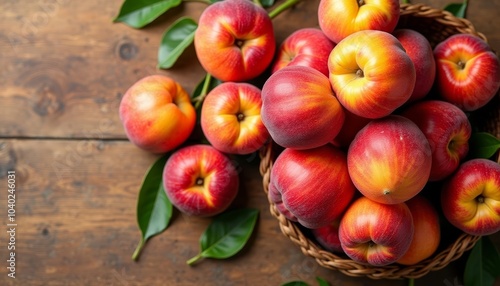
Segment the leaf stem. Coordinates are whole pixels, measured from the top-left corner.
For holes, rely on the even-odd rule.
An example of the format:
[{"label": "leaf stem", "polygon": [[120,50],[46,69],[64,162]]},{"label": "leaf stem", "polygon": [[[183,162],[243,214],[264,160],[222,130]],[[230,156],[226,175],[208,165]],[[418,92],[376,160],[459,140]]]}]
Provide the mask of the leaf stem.
[{"label": "leaf stem", "polygon": [[284,2],[271,11],[269,13],[269,17],[272,19],[279,15],[279,14],[295,5],[297,3],[303,0],[288,0]]},{"label": "leaf stem", "polygon": [[186,262],[188,265],[192,265],[196,262],[202,258],[203,258],[202,253],[200,253],[190,259]]},{"label": "leaf stem", "polygon": [[196,110],[198,110],[202,103],[208,92],[208,88],[209,88],[212,77],[209,73],[207,73],[205,78],[203,86],[199,96],[195,98],[196,101],[194,106]]},{"label": "leaf stem", "polygon": [[188,2],[196,2],[203,3],[209,5],[212,3],[208,0],[183,0],[181,1]]},{"label": "leaf stem", "polygon": [[138,261],[137,260],[145,244],[145,241],[143,237],[141,237],[141,239],[134,252],[132,256],[132,258],[134,261]]},{"label": "leaf stem", "polygon": [[401,0],[401,3],[406,4],[410,4],[410,1],[408,0]]},{"label": "leaf stem", "polygon": [[261,7],[263,7],[260,0],[253,0],[253,2],[256,6]]},{"label": "leaf stem", "polygon": [[414,284],[414,278],[409,278],[409,281],[408,286],[414,286],[415,282]]}]

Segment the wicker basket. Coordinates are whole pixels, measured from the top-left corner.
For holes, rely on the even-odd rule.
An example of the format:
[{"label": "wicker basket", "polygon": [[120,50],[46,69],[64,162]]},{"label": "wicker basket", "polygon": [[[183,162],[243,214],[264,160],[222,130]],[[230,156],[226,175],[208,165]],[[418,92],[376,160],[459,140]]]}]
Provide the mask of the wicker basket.
[{"label": "wicker basket", "polygon": [[[306,235],[301,226],[289,220],[279,212],[274,204],[270,201],[270,212],[278,221],[282,233],[298,246],[305,255],[312,257],[322,266],[329,269],[336,270],[350,276],[362,276],[374,279],[386,279],[419,278],[430,272],[444,268],[451,262],[461,257],[463,253],[471,249],[479,239],[479,236],[474,236],[463,233],[459,233],[450,240],[450,245],[441,248],[431,257],[415,265],[405,266],[394,264],[382,267],[369,266],[355,262],[346,256],[337,255],[325,250],[317,244],[310,236]],[[427,38],[433,47],[438,43],[451,35],[459,33],[466,33],[473,34],[487,41],[484,35],[476,31],[472,24],[468,20],[454,17],[451,13],[420,4],[402,4],[398,28],[409,28],[419,31]],[[479,124],[479,128],[500,137],[500,103],[498,93],[494,100],[480,112],[485,121]],[[270,173],[273,161],[279,153],[280,147],[271,142],[260,151],[260,172],[263,178],[263,188],[267,195],[269,189]]]}]

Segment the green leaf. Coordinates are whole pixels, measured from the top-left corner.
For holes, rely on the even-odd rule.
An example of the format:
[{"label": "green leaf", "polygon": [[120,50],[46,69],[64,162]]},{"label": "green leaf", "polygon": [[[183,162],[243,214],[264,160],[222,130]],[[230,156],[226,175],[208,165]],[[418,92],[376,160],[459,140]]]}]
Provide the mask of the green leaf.
[{"label": "green leaf", "polygon": [[137,222],[142,234],[141,240],[132,257],[135,261],[137,259],[147,240],[151,237],[164,231],[167,227],[172,216],[173,207],[166,194],[163,185],[162,177],[163,169],[169,155],[165,155],[156,160],[156,161],[148,170],[143,180],[139,194],[137,206]]},{"label": "green leaf", "polygon": [[300,281],[289,281],[291,282],[287,282],[281,285],[282,286],[309,286],[306,282]]},{"label": "green leaf", "polygon": [[490,286],[494,284],[496,278],[500,276],[500,255],[488,236],[483,236],[476,244],[470,253],[466,263],[464,275],[464,283],[468,286]]},{"label": "green leaf", "polygon": [[474,158],[485,158],[487,159],[493,156],[500,148],[500,140],[493,135],[487,132],[477,132],[472,134],[469,140],[469,157]]},{"label": "green leaf", "polygon": [[270,7],[274,5],[275,1],[276,0],[262,0],[260,1],[263,7]]},{"label": "green leaf", "polygon": [[[295,281],[291,281],[280,285],[282,286],[309,286],[306,282],[297,280]],[[327,281],[320,277],[316,277],[316,281],[317,281],[319,286],[330,286],[330,285]]]},{"label": "green leaf", "polygon": [[190,265],[202,258],[226,259],[238,253],[244,246],[246,244],[252,233],[256,223],[258,215],[258,209],[237,209],[231,211],[225,212],[215,217],[212,222],[201,236],[200,241],[201,252],[197,255],[186,262]]},{"label": "green leaf", "polygon": [[465,18],[466,13],[467,5],[468,4],[466,0],[463,1],[465,2],[461,3],[451,3],[446,6],[445,6],[444,10],[451,12],[453,15],[459,18]]},{"label": "green leaf", "polygon": [[484,266],[483,264],[484,269],[494,277],[496,278],[500,276],[500,254],[491,240],[489,236],[484,236],[483,235],[482,240],[483,245],[482,246],[484,255],[483,260]]},{"label": "green leaf", "polygon": [[171,8],[175,7],[181,4],[182,0],[125,0],[121,7],[118,16],[112,21],[117,22],[123,22],[130,26],[134,28],[141,28],[150,23]]},{"label": "green leaf", "polygon": [[330,286],[330,284],[324,279],[320,277],[316,277],[316,281],[317,281],[319,286]]},{"label": "green leaf", "polygon": [[272,19],[273,19],[283,12],[291,8],[299,2],[303,0],[286,0],[272,10],[273,11],[268,12],[269,17]]},{"label": "green leaf", "polygon": [[[197,85],[194,90],[191,96],[193,99],[198,97],[204,93],[206,93],[204,95],[208,94],[214,88],[222,83],[223,82],[209,75],[208,75],[202,79]],[[209,81],[205,91],[204,89],[205,83],[205,82]]]},{"label": "green leaf", "polygon": [[191,45],[194,39],[194,35],[198,25],[194,20],[188,17],[181,17],[168,28],[163,34],[158,53],[158,67],[166,69],[171,68],[179,57],[189,45]]}]

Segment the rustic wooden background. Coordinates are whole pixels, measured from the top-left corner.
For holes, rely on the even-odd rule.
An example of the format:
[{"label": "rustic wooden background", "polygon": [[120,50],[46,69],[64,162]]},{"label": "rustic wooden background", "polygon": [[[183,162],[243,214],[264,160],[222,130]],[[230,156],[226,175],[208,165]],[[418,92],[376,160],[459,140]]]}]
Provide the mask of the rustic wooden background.
[{"label": "rustic wooden background", "polygon": [[[171,225],[166,232],[150,240],[138,262],[131,261],[131,255],[141,236],[134,217],[138,191],[144,172],[157,157],[137,148],[127,141],[118,117],[118,108],[121,96],[130,85],[144,76],[156,73],[170,75],[191,92],[204,75],[191,47],[169,71],[156,69],[157,51],[162,32],[180,13],[197,18],[205,6],[200,3],[186,3],[163,16],[146,28],[139,30],[112,21],[123,1],[27,0],[1,0],[0,7],[0,217],[3,225],[7,225],[7,171],[16,170],[17,189],[16,279],[7,278],[7,232],[0,231],[0,285],[278,285],[291,280],[304,280],[316,286],[315,277],[320,276],[334,285],[407,285],[405,280],[377,280],[350,277],[318,266],[312,258],[304,256],[296,246],[281,234],[277,222],[269,213],[258,170],[258,158],[247,156],[241,164],[242,188],[234,206],[251,206],[261,210],[256,232],[247,247],[235,257],[224,261],[206,260],[193,267],[186,266],[185,261],[198,253],[198,239],[210,220],[187,217],[176,212]],[[467,16],[484,35],[495,50],[500,50],[500,0],[470,0]],[[282,40],[297,27],[317,25],[316,11],[318,0],[307,0],[274,20],[278,41]],[[464,258],[451,265],[417,280],[415,285],[460,285],[464,264]],[[450,1],[444,0],[421,0],[434,7],[442,8]],[[499,234],[492,236],[496,244],[500,245]]]}]

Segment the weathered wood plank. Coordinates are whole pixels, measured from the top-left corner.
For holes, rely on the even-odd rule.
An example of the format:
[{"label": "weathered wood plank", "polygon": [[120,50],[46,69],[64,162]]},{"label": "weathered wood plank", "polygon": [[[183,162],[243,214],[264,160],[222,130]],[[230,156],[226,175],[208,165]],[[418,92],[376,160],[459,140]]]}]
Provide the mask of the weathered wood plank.
[{"label": "weathered wood plank", "polygon": [[[180,82],[190,93],[205,75],[197,60],[193,48],[189,48],[174,67],[168,71],[156,69],[158,47],[163,32],[178,16],[177,12],[197,19],[205,5],[198,3],[188,3],[166,15],[144,29],[137,30],[120,23],[112,23],[113,18],[119,10],[119,2],[86,1],[77,5],[71,0],[47,0],[31,6],[27,1],[8,2],[7,15],[0,24],[0,46],[2,50],[0,80],[0,84],[3,88],[0,94],[1,120],[0,135],[12,137],[26,136],[33,137],[60,137],[125,138],[118,116],[119,101],[126,89],[138,79],[150,74],[160,73],[169,75]],[[316,19],[297,10],[293,12],[302,17],[303,23],[314,23]],[[292,27],[286,23],[282,28],[277,24],[277,31],[282,39]]]},{"label": "weathered wood plank", "polygon": [[[0,135],[11,137],[42,137],[125,138],[117,111],[121,96],[130,85],[143,76],[158,73],[167,74],[178,80],[190,93],[205,74],[197,61],[192,46],[171,70],[156,70],[157,50],[163,32],[181,13],[197,19],[205,5],[200,3],[188,3],[166,15],[146,28],[137,30],[120,23],[111,23],[118,11],[122,1],[103,2],[94,0],[78,3],[68,0],[41,0],[33,2],[24,0],[3,2],[3,16],[0,22],[0,48],[2,52],[0,59],[0,84],[2,88],[0,95]],[[495,50],[500,50],[500,23],[493,20],[500,9],[500,0],[490,1],[471,1],[468,11],[468,17],[476,26],[478,30],[486,34]],[[316,8],[319,0],[303,2],[297,8],[278,16],[274,21],[278,42],[280,42],[297,27],[317,26]],[[450,1],[442,0],[423,1],[437,7],[443,7]]]},{"label": "weathered wood plank", "polygon": [[[286,281],[301,279],[315,285],[314,276],[321,276],[335,285],[407,285],[406,281],[378,281],[350,277],[319,267],[312,258],[307,257],[280,232],[277,221],[270,215],[255,161],[243,163],[242,189],[234,205],[256,207],[261,211],[258,228],[247,248],[234,258],[223,261],[206,260],[193,267],[186,266],[185,261],[197,253],[199,237],[210,220],[193,218],[176,213],[171,226],[166,232],[152,239],[145,249],[139,263],[129,259],[141,235],[135,221],[135,210],[138,188],[145,171],[156,157],[140,150],[125,140],[108,140],[125,138],[117,113],[120,98],[128,86],[145,75],[156,73],[168,74],[177,80],[190,92],[205,74],[194,57],[194,50],[190,49],[173,69],[164,72],[156,69],[157,46],[164,30],[174,19],[171,12],[143,30],[138,30],[111,22],[123,1],[7,0],[1,3],[0,40],[0,138],[37,137],[57,140],[28,140],[0,139],[0,209],[5,210],[7,199],[5,173],[10,170],[16,170],[17,187],[16,218],[19,225],[16,234],[17,280],[8,279],[6,266],[7,248],[3,242],[0,246],[0,285],[278,285]],[[500,0],[469,2],[468,17],[480,32],[485,33],[495,51],[500,51],[500,23],[496,19],[500,6]],[[299,25],[314,27],[317,23],[315,12],[319,0],[307,1],[275,19],[275,28],[279,43]],[[418,283],[454,285],[456,278],[461,278],[465,257],[454,264],[420,279]],[[197,18],[204,6],[199,3],[189,3],[174,11]],[[423,1],[435,7],[443,7],[450,1],[444,0]],[[496,245],[500,245],[500,234],[492,236]],[[2,230],[0,240],[7,241],[8,233]],[[2,224],[7,225],[6,211],[2,211]]]},{"label": "weathered wood plank", "polygon": [[[112,23],[113,18],[119,10],[120,1],[105,2],[99,1],[78,2],[66,0],[46,0],[32,5],[30,1],[11,1],[6,10],[10,11],[0,24],[0,46],[2,50],[0,81],[3,89],[0,95],[0,105],[2,109],[0,134],[9,136],[92,137],[124,137],[117,113],[120,97],[133,82],[146,75],[157,73],[169,74],[183,84],[187,89],[192,87],[194,81],[203,78],[202,70],[194,56],[186,56],[170,71],[161,71],[156,69],[157,48],[164,28],[174,20],[166,17],[145,29],[137,30],[120,23]],[[204,6],[199,4],[195,5],[186,5],[186,14],[194,16]],[[105,130],[94,130],[102,125],[104,119],[107,123]]]},{"label": "weathered wood plank", "polygon": [[[280,232],[277,221],[269,213],[257,166],[252,162],[242,164],[242,187],[233,207],[255,207],[261,211],[257,229],[248,246],[234,258],[227,260],[205,260],[191,268],[184,263],[198,252],[198,238],[211,220],[185,216],[176,211],[171,225],[167,231],[151,239],[138,262],[133,262],[130,257],[140,236],[135,220],[135,208],[138,189],[144,172],[157,157],[139,150],[128,142],[100,141],[3,140],[1,144],[0,163],[4,168],[0,182],[1,186],[6,186],[6,171],[16,170],[17,200],[16,207],[18,224],[16,236],[17,280],[6,279],[7,267],[0,267],[0,284],[5,285],[102,285],[217,285],[278,285],[283,282],[298,279],[314,282],[314,276],[320,276],[330,281],[347,285],[405,285],[406,281],[373,281],[366,279],[349,277],[320,267],[312,258],[307,257]],[[451,266],[439,272],[430,274],[428,279],[453,280],[457,270]],[[5,206],[7,198],[4,187],[1,187],[0,205]],[[7,225],[7,215],[1,215],[2,225]],[[6,256],[6,244],[1,247],[2,258]],[[1,237],[4,242],[7,234],[3,231]]]}]

